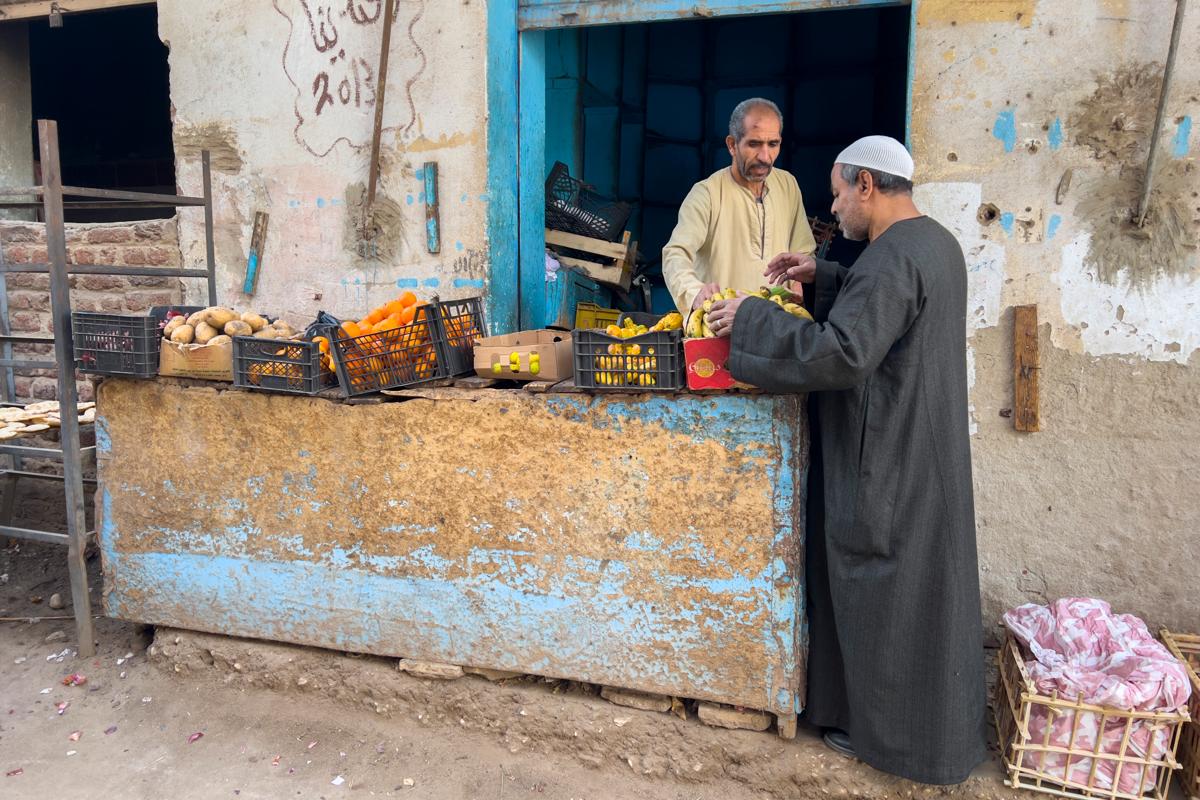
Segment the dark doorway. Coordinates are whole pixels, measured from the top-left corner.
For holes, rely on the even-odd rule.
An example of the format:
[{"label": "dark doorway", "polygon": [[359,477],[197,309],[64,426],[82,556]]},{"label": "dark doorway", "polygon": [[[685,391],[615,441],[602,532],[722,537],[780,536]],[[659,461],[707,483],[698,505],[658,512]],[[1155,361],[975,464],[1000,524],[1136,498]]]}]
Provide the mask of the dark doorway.
[{"label": "dark doorway", "polygon": [[[62,28],[51,28],[45,18],[30,22],[30,68],[33,120],[32,140],[35,162],[38,158],[36,119],[57,119],[64,184],[70,185],[176,194],[167,48],[158,37],[156,5],[147,5],[101,12],[67,15]],[[66,210],[66,220],[75,222],[106,221],[172,217],[174,208],[125,208],[117,210]],[[35,163],[35,179],[40,182],[40,171]]]},{"label": "dark doorway", "polygon": [[[637,203],[630,222],[654,286],[654,310],[664,311],[672,306],[661,279],[661,251],[675,224],[680,203],[693,184],[730,163],[724,140],[731,111],[740,100],[759,95],[777,103],[785,115],[784,146],[776,165],[792,173],[800,184],[808,214],[830,222],[829,171],[838,152],[857,138],[873,133],[905,138],[910,7],[900,6],[562,29],[546,33],[546,169],[558,159],[601,193]],[[836,237],[828,256],[851,264],[863,246]]]}]

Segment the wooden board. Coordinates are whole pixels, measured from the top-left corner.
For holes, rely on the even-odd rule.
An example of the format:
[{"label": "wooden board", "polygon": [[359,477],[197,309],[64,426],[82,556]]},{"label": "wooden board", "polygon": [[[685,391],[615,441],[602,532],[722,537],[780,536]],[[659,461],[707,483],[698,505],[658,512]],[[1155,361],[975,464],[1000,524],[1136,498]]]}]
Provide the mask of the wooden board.
[{"label": "wooden board", "polygon": [[555,257],[563,266],[578,269],[593,280],[615,286],[627,292],[631,286],[632,274],[637,252],[637,241],[632,241],[630,232],[625,230],[621,242],[611,242],[545,228],[545,240],[548,247],[586,252],[600,259],[615,259],[614,263],[608,264],[590,260],[574,255],[564,255],[555,250]]},{"label": "wooden board", "polygon": [[1039,363],[1037,317],[1037,305],[1014,307],[1013,363],[1014,367],[1014,407],[1013,420],[1016,431],[1037,432],[1040,428],[1038,381]]}]

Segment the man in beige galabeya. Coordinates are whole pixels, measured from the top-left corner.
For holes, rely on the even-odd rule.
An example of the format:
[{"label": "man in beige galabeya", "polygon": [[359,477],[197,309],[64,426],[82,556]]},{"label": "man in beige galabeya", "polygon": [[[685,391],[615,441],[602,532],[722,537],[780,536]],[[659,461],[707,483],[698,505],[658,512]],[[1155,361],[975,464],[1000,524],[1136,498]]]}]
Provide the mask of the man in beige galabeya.
[{"label": "man in beige galabeya", "polygon": [[720,170],[694,185],[680,208],[677,225],[663,250],[662,273],[676,306],[685,316],[720,288],[750,290],[762,284],[767,263],[780,252],[814,253],[815,243],[797,182],[791,174],[773,166],[780,151],[783,118],[776,104],[763,98],[752,98],[739,103],[731,115],[726,143],[732,158],[731,166]]}]

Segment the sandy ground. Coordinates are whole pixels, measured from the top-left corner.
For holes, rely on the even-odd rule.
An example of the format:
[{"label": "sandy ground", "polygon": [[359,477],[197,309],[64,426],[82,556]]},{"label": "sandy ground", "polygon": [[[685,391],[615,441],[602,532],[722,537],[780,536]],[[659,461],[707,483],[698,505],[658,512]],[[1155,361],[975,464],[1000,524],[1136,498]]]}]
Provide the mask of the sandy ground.
[{"label": "sandy ground", "polygon": [[[53,592],[69,602],[63,549],[23,542],[0,550],[0,617],[23,618],[0,627],[0,798],[91,797],[173,798],[324,798],[386,796],[447,800],[454,798],[669,799],[953,797],[993,800],[1034,796],[1004,788],[998,762],[993,758],[957,787],[928,787],[893,778],[831,752],[804,725],[796,741],[782,741],[772,732],[733,731],[702,725],[691,712],[687,719],[614,705],[597,696],[597,687],[526,676],[494,683],[472,675],[448,682],[417,678],[397,670],[395,660],[192,632],[149,628],[106,618],[97,618],[98,655],[84,660],[75,655],[73,621],[34,619],[69,612],[47,608]],[[93,596],[100,594],[97,560],[92,560]],[[87,678],[81,685],[63,685],[73,673]]]}]

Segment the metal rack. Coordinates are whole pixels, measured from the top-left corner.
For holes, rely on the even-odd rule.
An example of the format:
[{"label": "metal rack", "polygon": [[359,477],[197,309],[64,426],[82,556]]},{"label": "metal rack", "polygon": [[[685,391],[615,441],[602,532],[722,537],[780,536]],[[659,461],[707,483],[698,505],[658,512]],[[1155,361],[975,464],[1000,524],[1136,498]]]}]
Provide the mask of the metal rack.
[{"label": "metal rack", "polygon": [[[57,124],[54,120],[37,121],[43,185],[28,187],[0,188],[0,208],[43,208],[48,263],[6,264],[0,252],[0,311],[2,315],[0,367],[6,371],[5,394],[12,401],[12,369],[56,369],[61,426],[59,448],[35,447],[0,443],[0,454],[12,457],[13,467],[0,470],[0,537],[64,544],[68,549],[68,567],[79,654],[86,657],[94,654],[95,643],[85,559],[86,543],[94,531],[87,531],[84,486],[96,482],[83,477],[83,456],[95,457],[96,446],[81,447],[71,319],[69,275],[76,274],[206,278],[210,305],[216,302],[213,220],[209,151],[202,151],[204,196],[196,197],[67,186],[62,184]],[[207,270],[157,267],[129,267],[67,264],[64,208],[193,207],[204,207]],[[16,272],[48,274],[54,336],[15,336],[8,328],[7,288],[2,276]],[[67,514],[67,533],[15,527],[11,523],[18,479],[50,480],[63,483]],[[54,344],[54,361],[14,358],[13,344]],[[62,475],[49,475],[20,469],[23,458],[62,460]],[[65,196],[89,199],[63,201]]]}]

